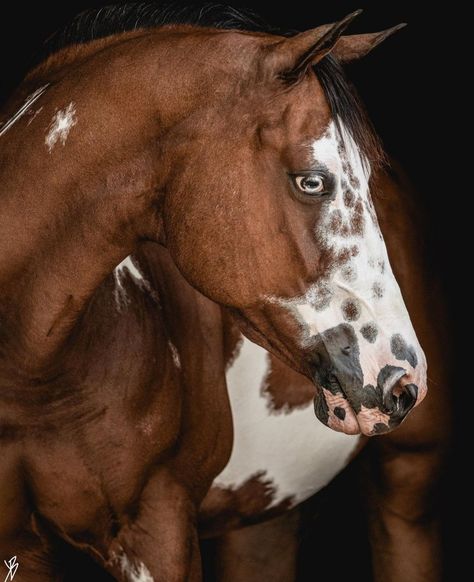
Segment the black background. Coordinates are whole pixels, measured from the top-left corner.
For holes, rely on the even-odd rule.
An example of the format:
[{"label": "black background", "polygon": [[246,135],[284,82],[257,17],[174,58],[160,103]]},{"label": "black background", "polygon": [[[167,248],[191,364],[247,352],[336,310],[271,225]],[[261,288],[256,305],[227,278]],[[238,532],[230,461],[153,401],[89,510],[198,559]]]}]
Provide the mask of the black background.
[{"label": "black background", "polygon": [[[470,185],[463,183],[463,169],[460,159],[459,133],[464,131],[464,116],[459,97],[462,92],[462,75],[454,68],[457,61],[456,38],[458,34],[452,15],[462,19],[454,3],[429,13],[413,1],[341,1],[321,2],[292,0],[280,8],[269,7],[268,2],[229,2],[236,6],[247,6],[264,16],[269,22],[287,29],[305,29],[337,19],[359,7],[366,10],[350,28],[354,33],[380,30],[405,21],[409,26],[388,40],[363,60],[351,66],[348,72],[358,89],[388,152],[400,161],[415,183],[431,226],[429,241],[434,268],[439,271],[446,287],[447,299],[456,330],[461,329],[465,315],[464,302],[468,303],[469,288],[464,288],[457,261],[470,271],[470,258],[464,259],[461,222],[462,204],[467,202]],[[321,532],[308,534],[304,559],[306,566],[318,562],[318,580],[341,580],[349,576],[357,580],[369,580],[367,538],[363,524],[364,518],[352,468],[332,486],[328,504],[320,511]],[[57,2],[43,0],[27,7],[21,3],[4,5],[0,16],[1,102],[21,79],[35,53],[46,38],[79,11],[109,3],[72,1],[56,7]],[[469,372],[460,366],[450,388],[454,393],[456,434],[445,475],[445,493],[441,503],[445,517],[443,528],[448,568],[447,579],[453,579],[453,567],[468,563],[469,555],[464,553],[461,536],[457,531],[457,524],[468,525],[466,505],[469,499],[464,469],[470,455],[466,442],[469,431],[469,404],[465,402],[464,374]],[[447,332],[442,341],[451,346],[457,338]]]}]

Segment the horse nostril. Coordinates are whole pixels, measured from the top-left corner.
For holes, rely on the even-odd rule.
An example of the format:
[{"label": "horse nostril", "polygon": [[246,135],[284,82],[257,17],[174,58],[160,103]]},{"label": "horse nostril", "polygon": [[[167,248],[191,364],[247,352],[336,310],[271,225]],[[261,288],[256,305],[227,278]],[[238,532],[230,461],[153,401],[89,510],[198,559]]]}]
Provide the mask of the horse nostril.
[{"label": "horse nostril", "polygon": [[342,347],[341,350],[344,355],[350,355],[351,351],[351,346],[344,346],[346,347]]},{"label": "horse nostril", "polygon": [[415,404],[418,396],[418,389],[416,385],[412,384],[407,384],[403,385],[399,380],[392,388],[389,395],[383,400],[389,413],[399,418],[400,420],[406,416],[407,414]]},{"label": "horse nostril", "polygon": [[418,388],[416,385],[412,384],[408,384],[403,388],[409,393],[412,398],[416,401],[416,400],[418,396]]},{"label": "horse nostril", "polygon": [[400,395],[401,384],[400,381],[402,377],[406,375],[406,370],[400,367],[387,365],[379,373],[377,380],[378,387],[381,391],[382,395],[382,401],[385,411],[390,414],[394,412],[398,400]]}]

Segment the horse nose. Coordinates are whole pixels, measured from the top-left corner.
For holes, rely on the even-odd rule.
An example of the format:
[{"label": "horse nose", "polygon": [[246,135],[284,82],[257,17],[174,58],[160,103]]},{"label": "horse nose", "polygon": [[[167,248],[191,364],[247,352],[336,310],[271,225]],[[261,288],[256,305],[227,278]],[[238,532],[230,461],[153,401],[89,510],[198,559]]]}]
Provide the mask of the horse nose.
[{"label": "horse nose", "polygon": [[418,387],[414,384],[410,382],[410,379],[405,369],[393,366],[386,366],[379,375],[378,385],[382,392],[382,397],[383,411],[390,415],[391,419],[391,424],[396,424],[402,421],[415,404],[418,396]]}]

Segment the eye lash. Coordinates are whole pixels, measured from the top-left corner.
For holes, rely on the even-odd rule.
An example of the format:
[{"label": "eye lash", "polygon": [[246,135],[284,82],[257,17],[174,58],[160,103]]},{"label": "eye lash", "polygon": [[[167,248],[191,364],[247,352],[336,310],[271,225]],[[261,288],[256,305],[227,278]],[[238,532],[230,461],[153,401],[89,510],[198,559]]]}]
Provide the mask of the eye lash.
[{"label": "eye lash", "polygon": [[316,169],[308,170],[302,170],[295,172],[288,172],[289,177],[306,176],[310,176],[316,174],[321,176],[326,179],[331,179],[333,175],[327,169],[323,168],[314,168]]}]

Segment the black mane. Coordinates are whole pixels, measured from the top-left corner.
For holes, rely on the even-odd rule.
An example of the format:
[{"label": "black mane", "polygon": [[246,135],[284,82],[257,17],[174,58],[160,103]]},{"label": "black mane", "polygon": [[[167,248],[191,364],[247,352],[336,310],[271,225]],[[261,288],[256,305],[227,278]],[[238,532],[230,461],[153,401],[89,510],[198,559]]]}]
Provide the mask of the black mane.
[{"label": "black mane", "polygon": [[126,2],[87,10],[77,15],[64,28],[53,35],[46,43],[45,50],[46,56],[70,45],[85,43],[118,33],[175,24],[185,24],[204,27],[262,32],[279,32],[269,26],[255,13],[249,9],[242,10],[221,3],[207,2],[191,6],[178,2]]},{"label": "black mane", "polygon": [[[116,4],[88,10],[76,15],[68,25],[48,39],[41,55],[41,60],[68,46],[85,43],[118,33],[175,24],[184,24],[207,27],[269,33],[290,36],[297,31],[285,31],[269,25],[250,9],[241,10],[221,3],[206,2],[191,6],[178,2],[152,2],[148,1]],[[323,88],[336,124],[342,123],[352,136],[360,150],[371,163],[378,163],[384,158],[379,141],[354,88],[348,80],[341,66],[330,54],[317,64],[314,69]]]}]

